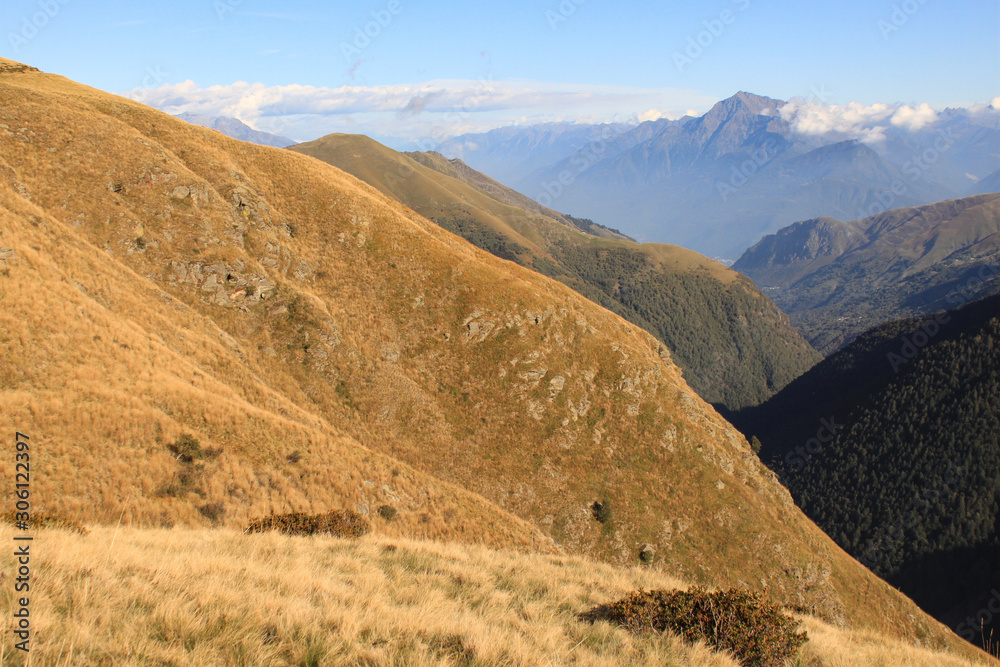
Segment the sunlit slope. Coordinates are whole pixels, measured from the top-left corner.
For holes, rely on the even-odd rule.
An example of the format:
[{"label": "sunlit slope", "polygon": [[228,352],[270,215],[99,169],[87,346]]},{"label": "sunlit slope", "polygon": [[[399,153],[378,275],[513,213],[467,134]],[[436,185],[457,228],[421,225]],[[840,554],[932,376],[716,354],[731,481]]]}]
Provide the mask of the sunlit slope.
[{"label": "sunlit slope", "polygon": [[706,400],[734,409],[758,404],[820,360],[818,355],[791,326],[786,318],[749,280],[729,268],[692,251],[668,244],[639,244],[587,220],[573,218],[544,207],[463,164],[460,160],[448,160],[437,153],[399,153],[361,135],[334,134],[291,148],[343,169],[496,256],[524,265],[557,280],[653,334],[670,349],[687,382]]},{"label": "sunlit slope", "polygon": [[[32,664],[115,665],[179,664],[272,666],[314,664],[419,665],[461,664],[520,665],[574,664],[595,666],[642,665],[737,667],[732,657],[668,634],[632,634],[605,621],[585,622],[577,615],[636,590],[687,588],[687,583],[648,567],[617,567],[577,557],[531,554],[456,544],[371,536],[355,541],[284,536],[276,533],[247,536],[228,530],[95,527],[87,537],[61,531],[42,531],[36,538],[36,564],[45,577],[32,598],[33,627]],[[995,663],[983,655],[965,657],[907,645],[878,633],[847,631],[810,616],[796,614],[809,636],[795,664],[834,667],[967,667]],[[4,665],[26,665],[25,655],[7,650]],[[0,606],[12,608],[13,588],[0,587]],[[14,566],[13,553],[2,554],[0,565],[6,571]],[[10,540],[12,529],[0,526],[0,538]]]},{"label": "sunlit slope", "polygon": [[[547,547],[549,538],[565,551],[621,563],[634,563],[643,544],[655,547],[655,565],[692,581],[766,589],[777,599],[834,621],[934,644],[961,642],[849,558],[797,510],[742,437],[687,386],[662,343],[556,281],[481,251],[336,168],[296,153],[237,142],[136,104],[44,73],[13,72],[0,75],[0,153],[3,157],[2,300],[7,355],[2,390],[3,428],[30,433],[38,446],[36,490],[38,505],[90,521],[210,523],[209,515],[233,527],[257,512],[345,507],[367,514],[385,532]],[[191,464],[170,457],[165,446],[184,431],[222,452]],[[404,517],[389,525],[373,514],[383,504],[397,506]],[[594,501],[612,509],[595,520]]]},{"label": "sunlit slope", "polygon": [[[26,432],[32,446],[32,487],[36,505],[89,520],[161,524],[206,522],[205,509],[223,503],[217,520],[230,525],[244,525],[248,518],[291,508],[312,511],[389,504],[400,509],[399,520],[380,528],[392,534],[421,534],[499,544],[538,545],[549,548],[534,529],[474,495],[364,447],[342,428],[301,407],[259,375],[266,370],[250,362],[237,341],[206,316],[159,289],[156,284],[82,239],[76,229],[58,222],[3,184],[0,188],[0,243],[7,247],[0,260],[0,344],[3,350],[0,383],[3,398],[0,420],[6,433]],[[221,453],[190,464],[177,461],[167,446],[183,433],[196,434],[203,448]]]}]

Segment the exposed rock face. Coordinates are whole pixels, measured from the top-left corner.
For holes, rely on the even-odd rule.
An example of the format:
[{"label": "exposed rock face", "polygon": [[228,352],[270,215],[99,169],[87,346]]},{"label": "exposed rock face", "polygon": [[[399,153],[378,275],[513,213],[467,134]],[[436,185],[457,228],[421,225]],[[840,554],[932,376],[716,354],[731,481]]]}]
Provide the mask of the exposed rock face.
[{"label": "exposed rock face", "polygon": [[170,281],[172,285],[191,284],[206,294],[201,297],[206,302],[229,307],[236,307],[254,305],[267,299],[274,294],[276,287],[272,281],[263,274],[252,272],[245,272],[245,263],[241,260],[237,260],[233,265],[218,263],[207,265],[202,261],[186,262],[173,261],[170,265]]}]

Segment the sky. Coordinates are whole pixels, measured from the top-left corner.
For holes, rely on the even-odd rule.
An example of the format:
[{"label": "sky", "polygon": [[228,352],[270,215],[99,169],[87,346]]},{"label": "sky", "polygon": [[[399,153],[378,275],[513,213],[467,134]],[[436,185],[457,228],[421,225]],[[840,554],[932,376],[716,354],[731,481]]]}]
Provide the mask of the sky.
[{"label": "sky", "polygon": [[814,105],[930,105],[933,109],[989,103],[1000,94],[1000,2],[989,0],[847,0],[832,2],[772,0],[713,0],[698,3],[590,0],[508,0],[502,4],[463,0],[365,0],[350,2],[231,0],[177,0],[167,3],[102,0],[4,0],[0,13],[0,55],[107,91],[125,95],[167,111],[237,116],[255,128],[307,141],[331,132],[363,132],[395,148],[428,148],[445,137],[518,123],[555,122],[627,122],[705,112],[716,102],[742,90],[785,100],[796,98]]}]

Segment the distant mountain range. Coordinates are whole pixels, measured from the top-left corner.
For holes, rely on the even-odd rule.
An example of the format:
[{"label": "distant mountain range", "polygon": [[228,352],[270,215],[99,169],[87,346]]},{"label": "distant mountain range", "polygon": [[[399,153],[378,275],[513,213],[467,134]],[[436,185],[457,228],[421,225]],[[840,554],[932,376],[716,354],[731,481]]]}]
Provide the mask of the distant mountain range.
[{"label": "distant mountain range", "polygon": [[282,148],[296,144],[298,142],[289,138],[253,129],[248,125],[233,117],[224,116],[212,117],[191,113],[178,114],[177,117],[190,123],[216,130],[227,136],[257,144]]},{"label": "distant mountain range", "polygon": [[639,244],[613,230],[547,208],[454,159],[450,160],[435,152],[400,154],[362,135],[332,134],[316,141],[299,144],[290,150],[313,156],[349,172],[440,225],[493,254],[552,277],[653,334],[666,345],[690,384],[706,400],[734,410],[761,402],[820,360],[820,356],[790,325],[787,317],[746,277],[693,251],[664,244]]},{"label": "distant mountain range", "polygon": [[798,222],[766,237],[745,252],[732,267],[752,278],[790,317],[806,338],[821,352],[830,353],[866,329],[886,321],[943,310],[1000,291],[1000,194],[993,193],[946,201],[923,206],[895,209],[861,220],[845,222],[827,216]]},{"label": "distant mountain range", "polygon": [[505,128],[482,134],[464,135],[440,144],[438,151],[456,157],[549,206],[587,216],[639,239],[674,243],[714,257],[736,257],[759,238],[793,222],[825,215],[853,221],[888,209],[923,204],[995,188],[1000,160],[1000,112],[992,108],[944,110],[933,122],[919,127],[888,123],[863,141],[846,131],[807,132],[782,101],[742,92],[718,103],[704,116],[652,121],[636,125],[579,125],[553,124]]},{"label": "distant mountain range", "polygon": [[[786,387],[768,402],[730,418],[747,436],[761,439],[761,458],[777,472],[805,512],[850,553],[915,600],[974,644],[981,639],[977,614],[989,601],[1000,575],[1000,379],[1000,296],[992,296],[955,310],[885,324],[868,331]],[[1000,631],[1000,616],[986,618],[986,637],[992,627]]]}]

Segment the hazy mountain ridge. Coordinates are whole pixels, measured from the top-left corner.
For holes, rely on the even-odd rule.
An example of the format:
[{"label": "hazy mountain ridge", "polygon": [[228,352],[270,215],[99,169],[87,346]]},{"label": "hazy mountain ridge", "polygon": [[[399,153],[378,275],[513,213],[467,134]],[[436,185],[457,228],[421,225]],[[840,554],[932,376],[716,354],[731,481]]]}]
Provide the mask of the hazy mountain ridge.
[{"label": "hazy mountain ridge", "polygon": [[312,155],[349,172],[487,251],[552,277],[657,336],[669,348],[691,386],[706,400],[736,409],[761,402],[819,360],[819,355],[792,329],[786,317],[743,276],[689,250],[665,245],[637,244],[599,225],[551,210],[473,170],[457,159],[447,160],[437,153],[397,153],[368,138],[354,135],[333,135],[295,147],[291,150]]},{"label": "hazy mountain ridge", "polygon": [[213,117],[190,113],[184,113],[176,116],[187,122],[218,131],[227,136],[237,139],[257,144],[282,148],[296,144],[296,141],[285,137],[253,129],[248,125],[236,118],[227,116]]},{"label": "hazy mountain ridge", "polygon": [[[618,563],[635,563],[638,548],[654,545],[657,566],[698,581],[766,589],[778,600],[829,619],[977,657],[982,657],[848,557],[800,513],[736,431],[689,389],[663,346],[641,330],[556,282],[481,251],[336,168],[295,153],[235,141],[128,101],[43,73],[0,74],[3,178],[0,184],[4,350],[2,423],[51,446],[40,450],[37,496],[46,508],[83,520],[129,525],[210,524],[240,527],[251,513],[348,507],[367,515],[384,533],[583,553]],[[203,462],[179,460],[167,447],[180,434],[194,434],[206,449]],[[372,510],[384,504],[401,508],[396,522]],[[592,503],[600,499],[614,511],[595,521]]]},{"label": "hazy mountain ridge", "polygon": [[869,327],[889,320],[941,310],[1000,290],[1000,194],[992,193],[910,208],[894,209],[863,220],[843,222],[828,217],[796,223],[762,239],[736,262],[733,268],[751,277],[783,310],[816,348],[827,354]]},{"label": "hazy mountain ridge", "polygon": [[486,161],[490,164],[489,175],[509,185],[515,184],[525,176],[574,153],[587,145],[626,133],[633,128],[633,124],[621,123],[594,124],[559,122],[527,126],[514,126],[498,128],[482,134],[462,135],[443,142],[435,150],[449,157],[457,157],[468,163],[472,161],[476,164]]},{"label": "hazy mountain ridge", "polygon": [[[759,238],[796,221],[825,215],[851,221],[893,208],[923,204],[963,195],[1000,166],[1000,134],[995,111],[946,110],[930,125],[914,130],[891,125],[878,137],[864,142],[844,131],[805,133],[781,113],[786,102],[742,92],[718,103],[703,116],[661,123],[650,136],[650,124],[595,142],[542,168],[520,176],[509,172],[499,179],[551,207],[578,211],[641,240],[669,241],[711,256],[736,257]],[[499,167],[489,151],[466,151],[460,156],[473,167],[495,176]],[[487,135],[464,136],[466,144],[489,143]],[[437,149],[450,157],[455,146],[448,142]]]}]

